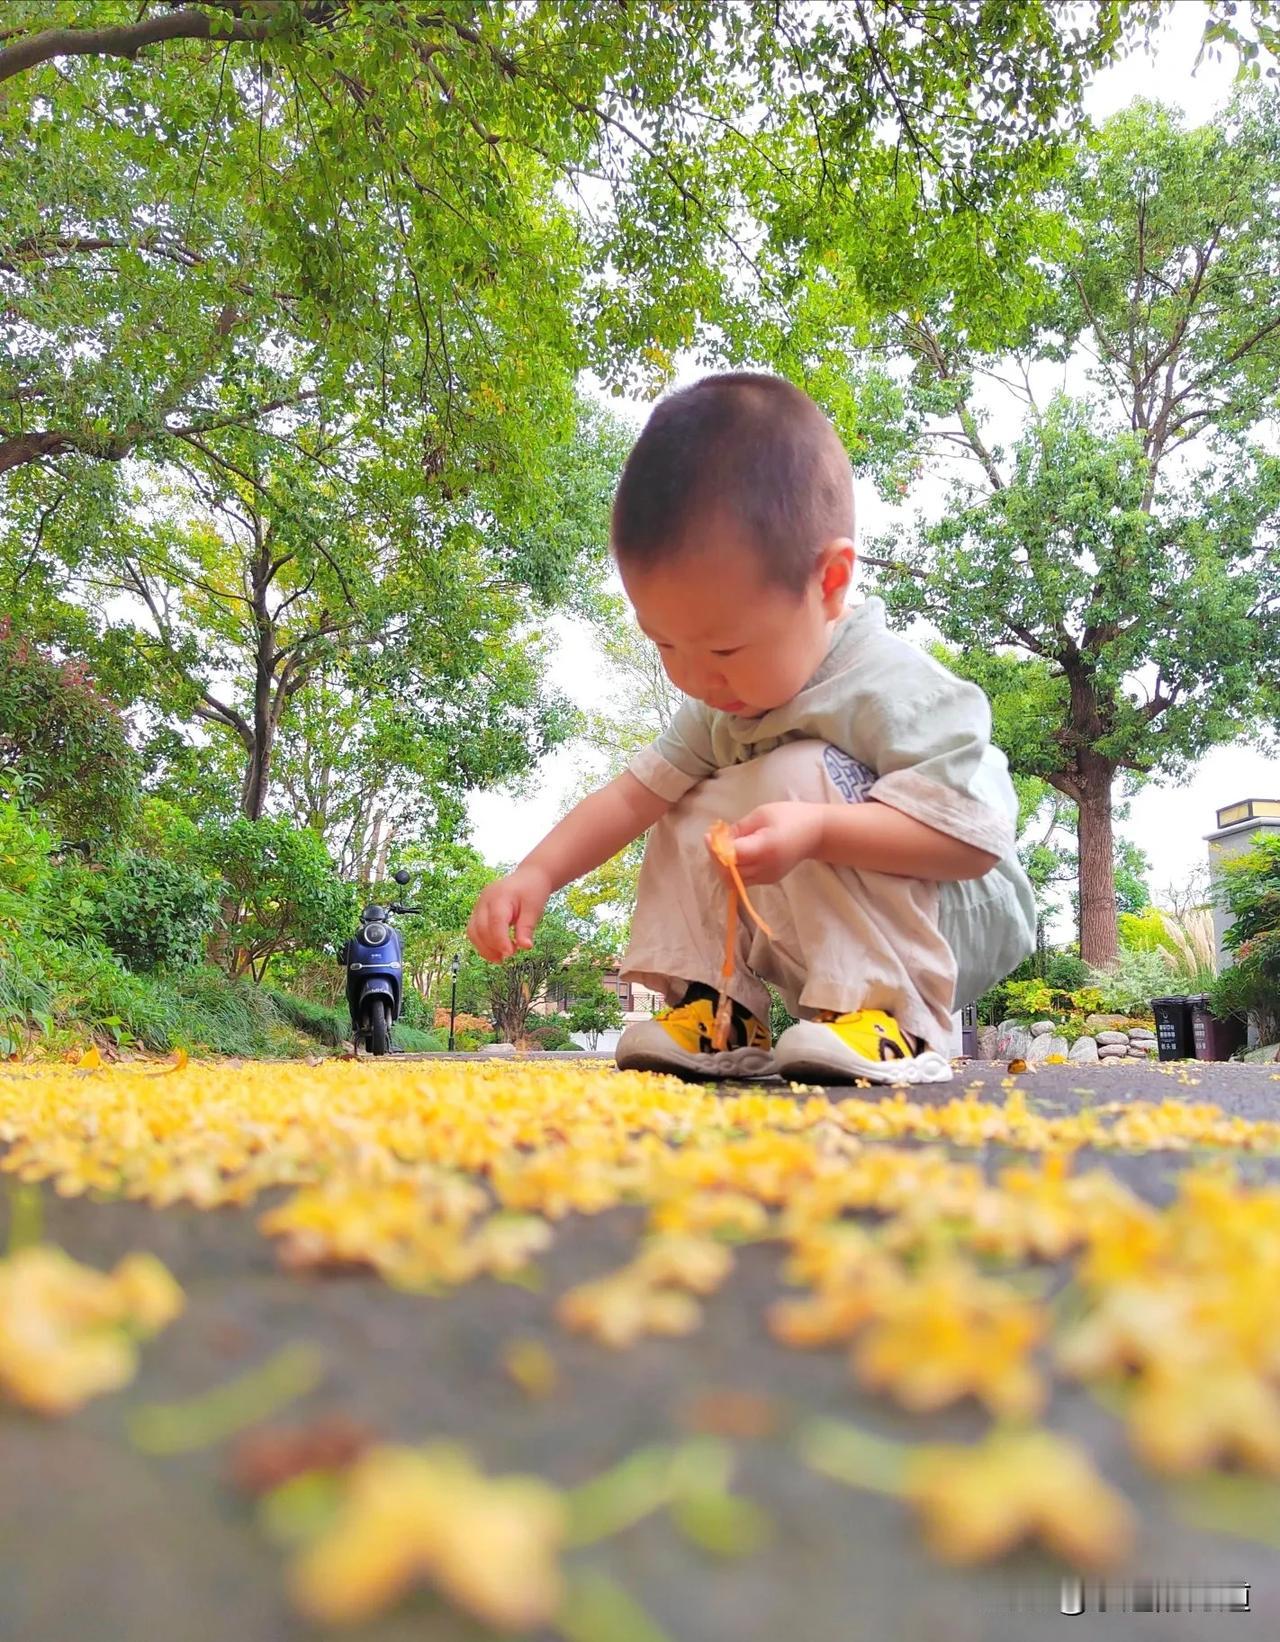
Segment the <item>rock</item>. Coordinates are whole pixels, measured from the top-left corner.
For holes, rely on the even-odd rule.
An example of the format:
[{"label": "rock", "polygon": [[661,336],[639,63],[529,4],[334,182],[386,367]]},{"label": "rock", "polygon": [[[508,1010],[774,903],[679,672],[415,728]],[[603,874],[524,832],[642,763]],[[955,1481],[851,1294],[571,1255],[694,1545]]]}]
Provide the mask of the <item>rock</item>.
[{"label": "rock", "polygon": [[1032,1040],[1031,1035],[1027,1028],[1014,1023],[1006,1023],[1010,1029],[1007,1033],[1003,1025],[1000,1029],[997,1045],[996,1059],[1010,1060],[1015,1059],[1026,1059]]},{"label": "rock", "polygon": [[1033,1037],[1042,1035],[1054,1031],[1054,1023],[1050,1020],[1042,1020],[1031,1024],[1030,1031]]},{"label": "rock", "polygon": [[1068,1058],[1072,1063],[1087,1064],[1096,1063],[1099,1059],[1099,1049],[1096,1040],[1091,1036],[1081,1036],[1070,1048]]},{"label": "rock", "polygon": [[1128,1017],[1117,1015],[1094,1013],[1085,1017],[1084,1024],[1086,1032],[1097,1034],[1124,1026]]},{"label": "rock", "polygon": [[978,1058],[987,1061],[993,1061],[998,1059],[999,1053],[998,1049],[999,1031],[996,1026],[990,1025],[980,1029],[978,1036]]},{"label": "rock", "polygon": [[1255,1047],[1244,1052],[1240,1059],[1246,1062],[1258,1064],[1263,1064],[1280,1061],[1280,1044],[1270,1044]]},{"label": "rock", "polygon": [[1144,1030],[1132,1031],[1127,1035],[1130,1042],[1136,1044],[1148,1044],[1155,1045],[1157,1041],[1155,1033]]},{"label": "rock", "polygon": [[1130,1046],[1126,1053],[1126,1058],[1140,1059],[1145,1060],[1149,1059],[1155,1052],[1154,1045],[1149,1049],[1139,1046]]},{"label": "rock", "polygon": [[1124,1046],[1116,1044],[1099,1045],[1098,1054],[1100,1061],[1117,1060],[1127,1058],[1128,1052]]},{"label": "rock", "polygon": [[483,1056],[512,1056],[518,1053],[516,1046],[508,1042],[500,1042],[480,1047],[478,1053]]},{"label": "rock", "polygon": [[1103,1030],[1096,1033],[1096,1038],[1099,1045],[1127,1045],[1129,1040],[1126,1033],[1113,1030]]},{"label": "rock", "polygon": [[1066,1038],[1051,1031],[1033,1036],[1025,1057],[1029,1064],[1042,1063],[1048,1056],[1059,1055],[1065,1060],[1068,1054],[1068,1042]]}]

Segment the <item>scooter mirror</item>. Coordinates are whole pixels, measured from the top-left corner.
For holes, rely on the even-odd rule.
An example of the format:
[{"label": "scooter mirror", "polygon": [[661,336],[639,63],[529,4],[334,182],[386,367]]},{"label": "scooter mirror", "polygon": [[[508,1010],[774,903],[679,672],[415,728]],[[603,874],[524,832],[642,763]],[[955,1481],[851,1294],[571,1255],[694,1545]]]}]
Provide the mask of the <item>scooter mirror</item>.
[{"label": "scooter mirror", "polygon": [[395,882],[402,885],[407,884],[410,880],[411,874],[407,869],[401,868],[394,873],[393,877]]}]

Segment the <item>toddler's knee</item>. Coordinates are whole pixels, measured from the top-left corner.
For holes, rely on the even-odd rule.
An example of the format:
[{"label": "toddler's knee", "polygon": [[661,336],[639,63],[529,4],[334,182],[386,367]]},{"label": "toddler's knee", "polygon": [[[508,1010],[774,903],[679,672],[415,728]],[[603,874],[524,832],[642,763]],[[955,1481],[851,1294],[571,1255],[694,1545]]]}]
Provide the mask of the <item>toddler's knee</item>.
[{"label": "toddler's knee", "polygon": [[790,799],[820,802],[828,800],[826,781],[829,773],[826,755],[837,751],[824,742],[812,739],[798,739],[785,743],[754,762],[758,803]]}]

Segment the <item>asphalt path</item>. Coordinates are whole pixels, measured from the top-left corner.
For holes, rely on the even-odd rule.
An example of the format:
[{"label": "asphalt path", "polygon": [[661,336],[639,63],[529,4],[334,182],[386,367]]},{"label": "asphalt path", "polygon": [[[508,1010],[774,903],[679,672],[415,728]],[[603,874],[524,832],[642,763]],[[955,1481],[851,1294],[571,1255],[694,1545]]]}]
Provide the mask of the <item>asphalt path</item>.
[{"label": "asphalt path", "polygon": [[[818,1412],[900,1440],[974,1441],[988,1428],[986,1413],[970,1404],[930,1417],[910,1415],[854,1386],[840,1351],[796,1353],[770,1339],[762,1315],[780,1288],[781,1250],[765,1244],[739,1250],[732,1279],[707,1302],[704,1326],[688,1339],[650,1341],[618,1354],[564,1332],[549,1315],[556,1294],[629,1258],[642,1220],[638,1209],[560,1222],[539,1291],[482,1279],[438,1300],[399,1293],[370,1276],[284,1274],[255,1220],[287,1192],[269,1192],[250,1209],[213,1212],[61,1198],[43,1190],[46,1236],[100,1269],[136,1248],[154,1250],[186,1290],[187,1312],[145,1348],[135,1382],[56,1422],[0,1407],[0,1642],[289,1642],[322,1634],[295,1614],[284,1595],[282,1555],[259,1532],[250,1504],[228,1483],[229,1444],[161,1458],[130,1442],[129,1414],[146,1405],[196,1397],[252,1368],[292,1341],[314,1342],[327,1363],[321,1382],[273,1424],[341,1412],[393,1441],[460,1440],[489,1472],[534,1472],[569,1488],[644,1446],[701,1430],[730,1393],[749,1392],[768,1429],[736,1440],[738,1488],[762,1505],[773,1526],[767,1546],[731,1563],[707,1557],[656,1516],[579,1555],[635,1597],[670,1642],[1029,1642],[1044,1636],[1149,1637],[1174,1642],[1280,1636],[1280,1557],[1265,1544],[1191,1525],[1161,1485],[1130,1456],[1117,1420],[1081,1389],[1056,1383],[1045,1421],[1077,1438],[1141,1513],[1140,1540],[1130,1567],[1110,1582],[1108,1612],[1097,1613],[1098,1590],[1086,1585],[1084,1616],[1061,1615],[1062,1567],[1030,1548],[983,1572],[951,1572],[930,1561],[904,1508],[894,1499],[847,1488],[805,1469],[793,1449],[798,1421]],[[1280,1115],[1280,1066],[1046,1067],[1022,1081],[1036,1109],[1053,1115],[1105,1100],[1195,1099],[1251,1119]],[[376,1623],[341,1633],[364,1642],[472,1642],[488,1633],[423,1592]],[[1154,1600],[1141,1583],[1249,1585],[1249,1612],[1120,1612],[1120,1604]],[[502,1349],[516,1336],[544,1341],[559,1370],[558,1390],[533,1402],[503,1372]],[[1152,1202],[1167,1201],[1187,1154],[1094,1154]],[[982,1099],[1003,1100],[1006,1068],[969,1062],[959,1082],[912,1095],[941,1102],[980,1079]],[[1235,1154],[1249,1178],[1270,1179],[1280,1171],[1280,1156]],[[1010,1153],[993,1145],[963,1154],[996,1168]],[[9,1178],[0,1176],[0,1239],[8,1236]],[[620,1633],[597,1642],[651,1642]]]}]

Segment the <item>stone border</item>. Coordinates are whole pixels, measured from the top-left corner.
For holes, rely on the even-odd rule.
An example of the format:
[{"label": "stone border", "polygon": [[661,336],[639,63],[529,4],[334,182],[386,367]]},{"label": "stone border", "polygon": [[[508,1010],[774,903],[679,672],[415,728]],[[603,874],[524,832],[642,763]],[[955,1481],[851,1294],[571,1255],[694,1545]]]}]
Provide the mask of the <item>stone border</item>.
[{"label": "stone border", "polygon": [[1158,1057],[1154,1027],[1098,1028],[1093,1035],[1081,1035],[1072,1042],[1059,1033],[1053,1021],[1041,1020],[1028,1026],[1014,1020],[1006,1020],[997,1027],[984,1027],[979,1034],[979,1058],[993,1060],[1024,1059],[1029,1066],[1042,1062],[1051,1056],[1059,1055],[1069,1062],[1089,1065],[1114,1061],[1149,1061]]}]

